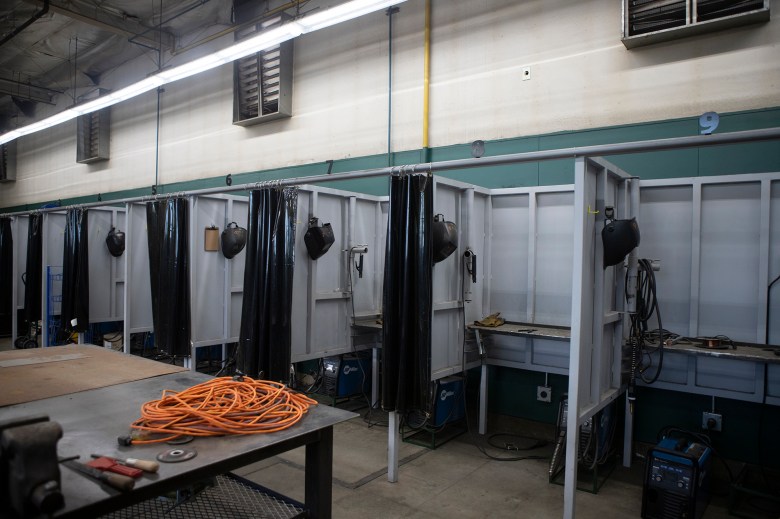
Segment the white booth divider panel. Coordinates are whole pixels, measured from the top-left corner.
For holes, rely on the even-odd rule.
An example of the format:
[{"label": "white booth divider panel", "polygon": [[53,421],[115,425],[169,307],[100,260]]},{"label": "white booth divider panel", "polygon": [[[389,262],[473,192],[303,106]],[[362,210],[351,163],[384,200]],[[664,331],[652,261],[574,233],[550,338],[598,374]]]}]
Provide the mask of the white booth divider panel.
[{"label": "white booth divider panel", "polygon": [[665,328],[685,335],[689,334],[690,310],[692,239],[692,204],[693,190],[691,186],[667,186],[663,187],[645,187],[640,190],[640,232],[641,240],[638,252],[638,258],[661,259],[661,270],[655,273],[657,285],[657,292],[662,303],[662,320]]},{"label": "white booth divider panel", "polygon": [[[768,281],[770,282],[780,275],[780,181],[775,181],[771,183],[770,224],[770,236],[769,241],[770,247],[769,270]],[[780,280],[774,286],[770,294],[770,301],[769,344],[780,344]],[[775,394],[780,394],[780,387],[778,390]]]},{"label": "white booth divider panel", "polygon": [[574,197],[573,192],[536,193],[537,212],[536,217],[536,234],[534,314],[531,322],[554,325],[569,326],[571,319],[571,298],[572,288],[571,267],[573,259],[573,233],[574,220],[573,201]]},{"label": "white booth divider panel", "polygon": [[123,320],[123,314],[122,305],[117,305],[117,284],[123,284],[123,269],[124,254],[118,258],[114,258],[109,252],[105,242],[107,235],[111,228],[119,225],[113,221],[119,216],[117,210],[110,208],[91,208],[88,212],[88,244],[89,278],[89,316],[92,323]]},{"label": "white booth divider panel", "polygon": [[[124,319],[124,299],[125,281],[124,277],[125,271],[126,254],[123,253],[120,257],[115,258],[113,274],[115,283],[114,302],[114,316],[119,320]],[[125,209],[114,213],[115,220],[114,224],[118,231],[126,232],[126,218]],[[105,238],[103,244],[105,248]]]},{"label": "white booth divider panel", "polygon": [[[469,215],[472,225],[472,234],[468,239],[469,245],[478,258],[477,267],[477,283],[471,286],[470,303],[464,304],[466,323],[481,319],[490,312],[485,312],[486,302],[489,298],[488,290],[490,285],[489,281],[491,261],[489,252],[487,231],[490,207],[490,196],[486,193],[474,192],[473,201],[473,214]],[[453,254],[458,254],[458,268],[462,276],[466,274],[463,255],[466,248],[460,245],[458,250]],[[464,278],[464,288],[466,283],[471,281]],[[464,193],[462,198],[466,198],[468,194]]]},{"label": "white booth divider panel", "polygon": [[220,234],[224,230],[226,215],[227,201],[216,197],[199,196],[192,199],[191,234],[195,238],[190,246],[191,256],[189,266],[191,270],[191,310],[192,318],[191,339],[194,344],[210,341],[224,339],[224,294],[226,294],[225,277],[226,259],[219,250],[205,251],[205,229],[215,226]]},{"label": "white booth divider panel", "polygon": [[15,232],[14,237],[15,259],[17,267],[17,286],[16,297],[17,309],[23,309],[25,300],[25,284],[21,276],[26,276],[27,240],[29,220],[29,216],[17,216]]},{"label": "white booth divider panel", "polygon": [[761,189],[760,182],[750,183],[707,185],[702,186],[700,295],[699,324],[698,335],[710,336],[723,334],[735,340],[756,341],[757,314],[756,297],[758,290],[760,210]]},{"label": "white booth divider panel", "polygon": [[[63,267],[64,239],[64,233],[66,222],[66,217],[64,213],[55,212],[45,213],[43,235],[43,248],[45,252],[43,256],[43,268],[45,277],[45,270],[47,266],[54,266]],[[47,284],[44,276],[43,283],[44,287]]]},{"label": "white booth divider panel", "polygon": [[[384,243],[384,229],[378,221],[382,219],[382,198],[315,186],[303,186],[299,189],[293,291],[292,362],[345,353],[352,351],[351,332],[352,303],[350,299],[348,275],[351,275],[355,302],[354,312],[357,316],[378,314],[381,307],[381,277],[383,273]],[[335,241],[327,252],[316,260],[310,260],[304,239],[310,217],[317,217],[320,224],[330,223],[333,230]],[[360,278],[355,263],[359,261],[359,255],[353,255],[352,262],[346,250],[356,245],[367,245],[368,250],[363,259],[363,277]]]},{"label": "white booth divider panel", "polygon": [[523,322],[528,320],[527,298],[529,285],[528,279],[529,209],[529,193],[517,193],[519,194],[496,196],[492,197],[492,215],[490,281],[490,308],[487,314],[501,312],[501,316],[508,321]]},{"label": "white booth divider panel", "polygon": [[[354,308],[356,316],[378,314],[381,309],[381,300],[382,294],[377,291],[381,288],[384,266],[384,240],[386,233],[386,228],[380,228],[377,223],[380,219],[379,214],[380,210],[377,202],[367,200],[355,199],[355,219],[353,223],[353,234],[352,245],[368,245],[368,251],[363,260],[363,278],[358,277],[357,272],[352,265],[352,293]],[[355,257],[353,261],[359,261],[359,257]]]},{"label": "white booth divider panel", "polygon": [[125,324],[127,332],[134,333],[153,330],[149,260],[148,249],[148,236],[146,216],[146,209],[144,204],[130,204],[127,224],[126,239],[126,259],[128,263],[126,267],[128,282],[126,289],[127,293],[127,312],[129,317]]},{"label": "white booth divider panel", "polygon": [[[230,302],[229,333],[230,337],[238,339],[240,332],[240,328],[243,298],[243,293],[244,273],[246,266],[246,248],[234,257],[230,262],[229,276],[230,290]],[[233,198],[230,217],[230,221],[226,221],[226,225],[232,222],[236,222],[238,226],[246,229],[248,220],[248,198]]]}]

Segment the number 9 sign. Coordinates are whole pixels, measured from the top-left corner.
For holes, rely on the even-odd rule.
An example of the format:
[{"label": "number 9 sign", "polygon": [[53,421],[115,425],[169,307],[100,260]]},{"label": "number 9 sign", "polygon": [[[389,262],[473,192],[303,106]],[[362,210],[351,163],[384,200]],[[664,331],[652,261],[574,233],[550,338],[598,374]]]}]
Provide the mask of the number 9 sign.
[{"label": "number 9 sign", "polygon": [[719,115],[715,112],[706,112],[700,116],[699,120],[699,124],[702,129],[699,133],[703,135],[708,135],[712,133],[718,127],[719,123]]}]

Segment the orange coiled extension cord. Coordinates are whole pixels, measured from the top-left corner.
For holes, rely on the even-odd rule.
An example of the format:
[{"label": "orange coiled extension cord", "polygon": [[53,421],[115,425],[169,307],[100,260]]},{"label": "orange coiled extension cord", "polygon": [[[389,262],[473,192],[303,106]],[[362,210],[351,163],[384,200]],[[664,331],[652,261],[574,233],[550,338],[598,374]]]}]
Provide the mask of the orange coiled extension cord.
[{"label": "orange coiled extension cord", "polygon": [[[142,434],[134,434],[133,443],[142,444],[165,442],[183,436],[203,437],[236,434],[255,434],[281,431],[297,423],[312,405],[317,405],[316,401],[302,394],[290,390],[283,384],[265,380],[257,380],[244,376],[241,380],[228,377],[216,378],[179,392],[163,390],[162,398],[144,403],[141,408],[141,417],[130,425]],[[150,433],[165,436],[149,438]]]}]

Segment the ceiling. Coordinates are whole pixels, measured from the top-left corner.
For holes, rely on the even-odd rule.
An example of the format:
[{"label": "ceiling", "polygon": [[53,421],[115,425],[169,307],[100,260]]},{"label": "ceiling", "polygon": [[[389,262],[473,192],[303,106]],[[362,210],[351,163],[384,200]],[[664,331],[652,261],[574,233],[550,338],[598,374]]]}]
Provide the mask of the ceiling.
[{"label": "ceiling", "polygon": [[[51,113],[46,105],[60,104],[64,107],[75,103],[73,91],[84,97],[97,92],[104,74],[127,61],[146,55],[155,66],[160,55],[164,63],[173,52],[182,53],[211,35],[233,26],[233,0],[47,0],[3,0],[0,4],[0,115],[0,132],[22,126]],[[251,0],[267,9],[269,1]]]}]

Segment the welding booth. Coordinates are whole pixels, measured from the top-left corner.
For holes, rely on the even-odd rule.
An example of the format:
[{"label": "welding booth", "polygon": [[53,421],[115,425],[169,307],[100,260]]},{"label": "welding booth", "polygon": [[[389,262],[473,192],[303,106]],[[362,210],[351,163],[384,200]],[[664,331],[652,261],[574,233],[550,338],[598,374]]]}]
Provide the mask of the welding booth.
[{"label": "welding booth", "polygon": [[[380,403],[379,369],[395,374],[414,364],[416,396],[408,401],[384,376],[381,402],[390,413],[388,479],[397,480],[399,415],[419,407],[428,412],[436,381],[479,368],[479,433],[486,434],[490,369],[517,369],[545,375],[536,399],[563,408],[564,395],[546,382],[548,375],[568,375],[567,408],[570,418],[560,423],[560,469],[565,471],[567,506],[571,506],[576,480],[578,437],[609,408],[623,407],[624,464],[629,464],[634,408],[625,395],[627,387],[649,385],[715,398],[780,405],[780,366],[744,348],[718,355],[681,347],[625,349],[637,303],[636,280],[652,275],[655,296],[663,315],[663,328],[684,337],[726,336],[736,343],[780,343],[780,323],[768,309],[780,301],[767,287],[780,262],[780,173],[642,180],[600,158],[575,158],[575,184],[491,189],[433,174],[415,174],[414,203],[403,207],[391,196],[375,196],[312,185],[282,188],[281,184],[259,186],[251,197],[214,192],[151,197],[117,206],[88,207],[81,216],[88,241],[88,323],[123,321],[125,352],[129,352],[132,334],[154,332],[155,340],[194,371],[199,349],[221,346],[220,362],[229,361],[231,346],[268,330],[248,329],[247,305],[261,306],[262,282],[246,272],[247,258],[274,258],[282,270],[274,292],[289,294],[282,305],[292,309],[279,329],[289,336],[289,353],[280,360],[251,360],[255,367],[277,363],[275,377],[286,380],[290,363],[322,359],[336,359],[370,349],[372,405]],[[50,344],[62,328],[63,250],[69,237],[71,211],[59,210],[11,217],[13,237],[27,237],[31,219],[41,219],[41,345]],[[386,282],[406,274],[384,264],[410,236],[429,236],[434,221],[451,234],[441,250],[420,248],[418,257],[403,267],[419,283],[402,289]],[[276,238],[264,244],[253,237],[262,205],[273,202],[254,193],[271,188],[285,207],[285,222],[273,228]],[[14,239],[13,308],[21,312],[32,278],[26,270],[29,239]],[[612,260],[601,236],[609,226],[636,219],[642,237]],[[415,360],[398,359],[389,344],[404,336],[394,319],[418,319],[430,315],[415,342]],[[124,254],[114,257],[104,242],[113,227],[125,232]],[[245,247],[221,240],[222,233],[248,229]],[[415,312],[390,315],[387,308],[412,299]],[[159,320],[172,307],[175,300],[177,319],[167,322]],[[493,326],[474,323],[492,314],[500,314]],[[252,288],[252,303],[245,301],[247,287]],[[394,173],[393,181],[411,175]],[[173,260],[177,270],[165,270]]]}]

